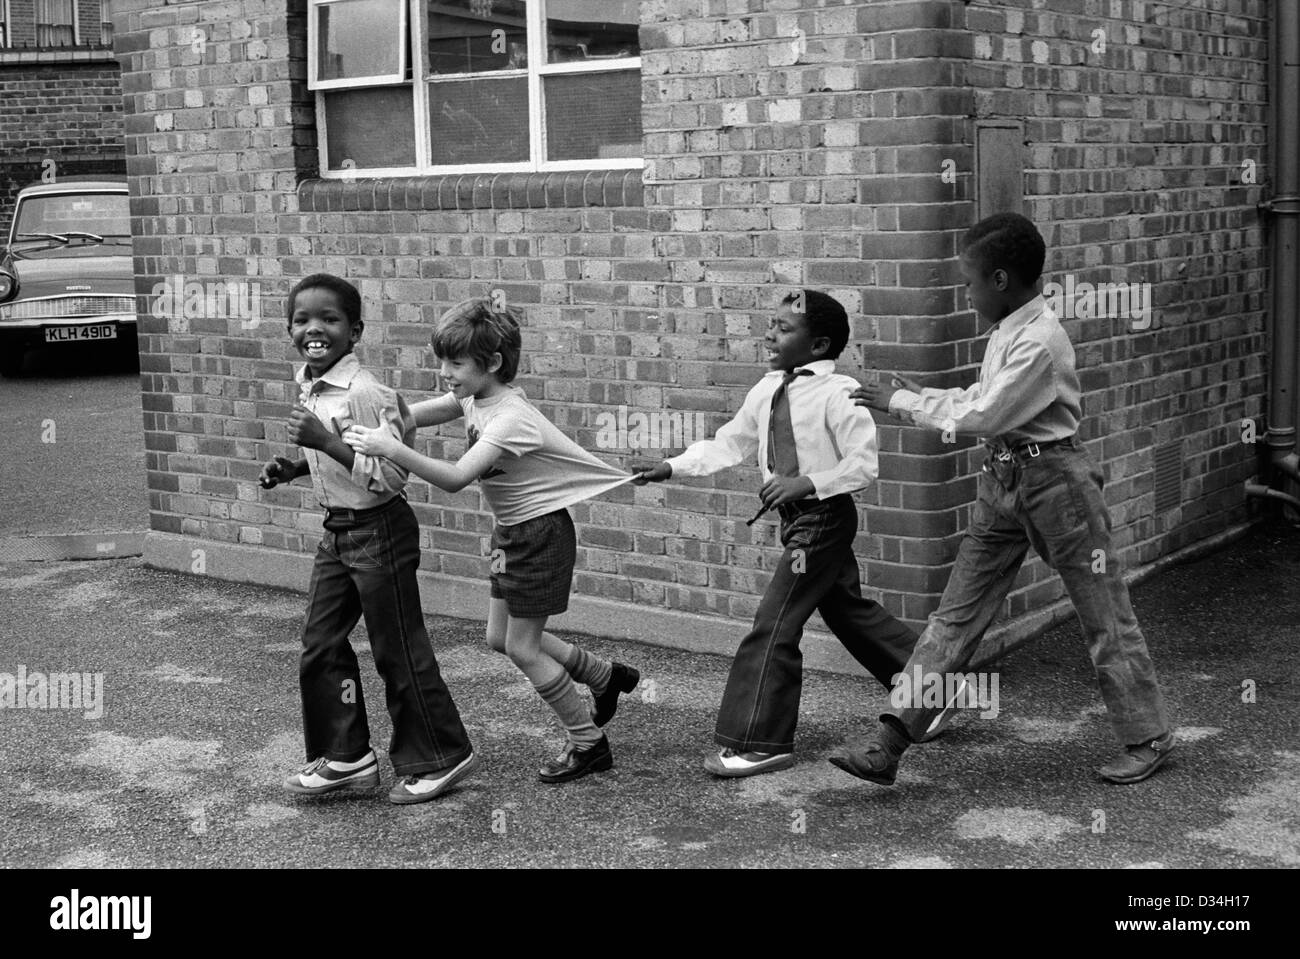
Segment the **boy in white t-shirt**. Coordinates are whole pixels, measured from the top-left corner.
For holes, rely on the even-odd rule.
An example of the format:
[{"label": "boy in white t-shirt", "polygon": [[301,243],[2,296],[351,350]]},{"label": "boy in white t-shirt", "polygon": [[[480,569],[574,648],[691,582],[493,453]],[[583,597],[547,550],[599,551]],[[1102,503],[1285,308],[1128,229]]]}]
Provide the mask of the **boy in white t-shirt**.
[{"label": "boy in white t-shirt", "polygon": [[[641,681],[638,670],[602,659],[543,630],[548,617],[566,611],[576,553],[576,538],[567,506],[631,481],[631,476],[586,452],[546,419],[518,388],[510,386],[518,367],[522,342],[516,309],[496,309],[488,298],[463,301],[443,315],[431,342],[451,393],[410,407],[417,426],[437,425],[465,416],[468,450],[455,464],[424,456],[394,440],[391,432],[354,426],[343,437],[355,451],[382,456],[444,490],[455,493],[477,479],[496,521],[491,540],[493,555],[487,637],[490,647],[509,656],[559,717],[567,732],[567,743],[559,758],[542,766],[539,776],[546,783],[566,782],[613,766],[609,742],[600,729],[615,713],[619,694],[632,692]],[[591,712],[574,681],[590,686],[596,707]]]}]

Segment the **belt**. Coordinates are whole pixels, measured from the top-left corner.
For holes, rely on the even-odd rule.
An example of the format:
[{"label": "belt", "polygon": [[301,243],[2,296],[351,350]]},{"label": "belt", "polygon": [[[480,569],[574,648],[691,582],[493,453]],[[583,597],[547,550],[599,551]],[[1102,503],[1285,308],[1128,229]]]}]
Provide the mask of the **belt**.
[{"label": "belt", "polygon": [[852,498],[847,494],[838,494],[823,500],[812,497],[788,502],[775,507],[783,520],[788,520],[818,508],[830,507],[842,498]]},{"label": "belt", "polygon": [[365,522],[391,509],[400,501],[404,501],[404,497],[399,494],[394,496],[389,500],[378,506],[364,509],[353,509],[326,507],[326,520],[342,520],[346,522]]},{"label": "belt", "polygon": [[1055,440],[1023,443],[1013,447],[992,443],[985,444],[998,461],[1007,462],[1016,457],[1036,458],[1045,450],[1060,446],[1074,446],[1077,439],[1073,436]]}]

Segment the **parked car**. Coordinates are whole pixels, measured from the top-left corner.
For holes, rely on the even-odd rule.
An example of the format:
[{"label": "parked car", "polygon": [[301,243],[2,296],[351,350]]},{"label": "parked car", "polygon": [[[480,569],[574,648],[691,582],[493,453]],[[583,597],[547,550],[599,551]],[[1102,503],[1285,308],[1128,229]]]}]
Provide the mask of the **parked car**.
[{"label": "parked car", "polygon": [[59,348],[77,344],[133,356],[137,352],[136,312],[126,177],[66,177],[54,183],[36,183],[19,191],[7,244],[0,262],[0,374],[11,377],[21,371],[25,354],[31,347],[47,345]]}]

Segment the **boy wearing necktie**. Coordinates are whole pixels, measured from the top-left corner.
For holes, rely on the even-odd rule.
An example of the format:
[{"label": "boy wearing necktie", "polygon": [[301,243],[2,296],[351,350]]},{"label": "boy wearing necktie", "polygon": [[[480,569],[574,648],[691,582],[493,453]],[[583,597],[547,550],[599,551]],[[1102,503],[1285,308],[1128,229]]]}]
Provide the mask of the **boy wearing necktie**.
[{"label": "boy wearing necktie", "polygon": [[907,660],[917,635],[876,603],[861,596],[859,567],[851,546],[859,526],[853,494],[877,476],[877,439],[871,414],[853,403],[848,392],[858,385],[851,378],[834,372],[836,360],[848,341],[849,324],[843,307],[827,294],[806,290],[785,296],[772,319],[765,342],[771,370],[752,388],[737,415],[709,440],[701,441],[633,479],[639,485],[679,476],[707,476],[757,457],[763,482],[760,493],[763,510],[776,509],[781,521],[781,540],[785,550],[760,603],[753,626],[736,651],[720,709],[715,738],[722,750],[705,758],[705,769],[720,777],[748,776],[791,767],[802,677],[800,642],[804,625],[815,609],[843,645],[886,689]]}]

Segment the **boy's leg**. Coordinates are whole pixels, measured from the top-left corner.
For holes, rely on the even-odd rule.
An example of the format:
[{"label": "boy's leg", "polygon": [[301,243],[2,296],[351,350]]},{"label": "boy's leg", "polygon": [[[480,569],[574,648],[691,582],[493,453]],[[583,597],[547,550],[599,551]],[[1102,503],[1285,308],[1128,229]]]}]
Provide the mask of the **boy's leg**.
[{"label": "boy's leg", "polygon": [[316,554],[309,590],[300,664],[300,683],[306,756],[309,761],[321,758],[349,763],[360,758],[370,751],[370,737],[357,659],[348,639],[362,612],[360,601],[347,569],[335,553],[336,534],[326,531]]},{"label": "boy's leg", "polygon": [[[1022,499],[1030,533],[1040,554],[1061,575],[1082,625],[1112,728],[1121,745],[1134,746],[1163,737],[1170,729],[1169,718],[1145,640],[1133,612],[1118,558],[1111,550],[1111,518],[1102,493],[1103,478],[1099,469],[1085,451],[1068,448],[1043,452],[1052,462],[1026,468]],[[1040,485],[1038,469],[1044,477],[1064,476],[1067,482],[1051,481]]]},{"label": "boy's leg", "polygon": [[603,740],[603,735],[592,721],[588,705],[572,679],[562,666],[542,650],[542,638],[546,617],[527,618],[511,616],[507,628],[507,652],[511,659],[530,680],[543,700],[555,711],[566,731],[570,743],[579,750],[593,746]]},{"label": "boy's leg", "polygon": [[377,668],[386,685],[387,704],[393,727],[389,753],[395,772],[400,776],[419,775],[454,768],[468,758],[473,749],[456,707],[441,675],[423,619],[416,574],[419,562],[418,525],[408,504],[402,500],[361,527],[340,535],[340,556],[349,567],[359,592]]},{"label": "boy's leg", "polygon": [[[1015,514],[1012,494],[985,468],[977,477],[977,499],[968,529],[963,538],[939,607],[932,614],[903,671],[909,676],[963,672],[1010,590],[1030,544]],[[939,710],[913,703],[893,706],[881,715],[881,725],[864,741],[836,749],[829,758],[833,764],[858,777],[886,785],[894,782],[898,759],[908,746],[923,739]]]},{"label": "boy's leg", "polygon": [[849,527],[833,506],[822,506],[796,516],[788,523],[783,521],[782,540],[786,548],[759,603],[752,629],[742,640],[733,659],[716,722],[715,742],[738,751],[786,754],[792,753],[802,686],[802,656],[799,645],[806,622],[825,595],[839,569],[841,550],[856,531],[856,517]]},{"label": "boy's leg", "polygon": [[[918,638],[917,634],[886,611],[879,603],[864,598],[861,593],[859,567],[850,543],[845,543],[840,549],[839,570],[829,590],[823,597],[817,608],[827,626],[851,655],[886,688],[891,688],[894,676],[903,669],[916,645]],[[856,511],[849,521],[856,524]]]}]

